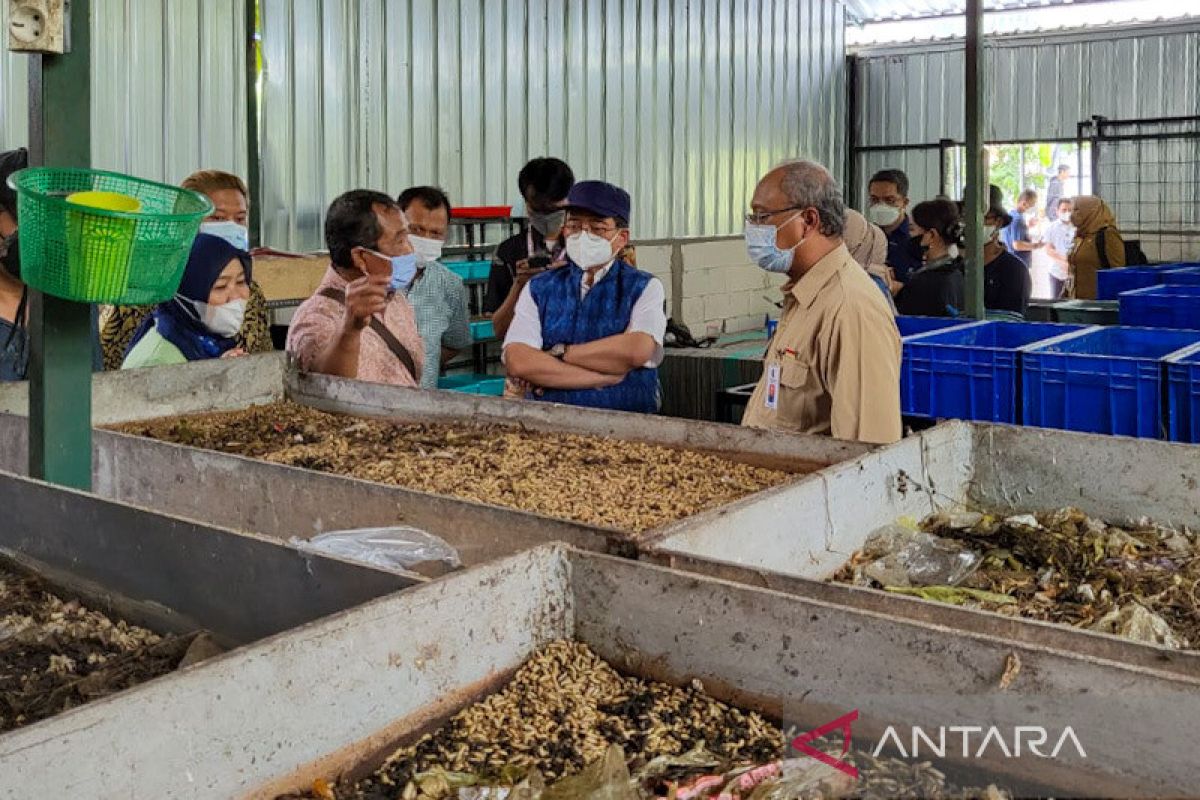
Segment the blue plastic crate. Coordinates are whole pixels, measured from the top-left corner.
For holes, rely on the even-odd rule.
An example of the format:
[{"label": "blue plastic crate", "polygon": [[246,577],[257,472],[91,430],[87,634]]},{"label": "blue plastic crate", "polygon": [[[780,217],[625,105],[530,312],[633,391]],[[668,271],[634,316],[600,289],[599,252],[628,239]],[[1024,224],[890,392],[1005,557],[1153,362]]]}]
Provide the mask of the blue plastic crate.
[{"label": "blue plastic crate", "polygon": [[977,321],[970,319],[939,317],[911,316],[897,316],[895,320],[902,338],[927,333],[933,331],[973,324]]},{"label": "blue plastic crate", "polygon": [[1167,361],[1167,425],[1169,438],[1173,441],[1200,444],[1200,348],[1195,348],[1174,355]]},{"label": "blue plastic crate", "polygon": [[1163,359],[1200,342],[1200,332],[1123,326],[1092,329],[1077,337],[1028,349],[1022,355],[1022,421],[1027,425],[1089,432],[1154,438],[1163,435]]},{"label": "blue plastic crate", "polygon": [[1163,283],[1166,285],[1179,285],[1200,286],[1200,266],[1166,270],[1163,271]]},{"label": "blue plastic crate", "polygon": [[908,415],[1014,423],[1018,421],[1019,377],[1019,351],[1031,344],[1086,329],[1087,326],[993,321],[963,326],[917,336],[903,341],[909,387],[906,408],[902,396],[902,411]]},{"label": "blue plastic crate", "polygon": [[1178,285],[1162,285],[1122,293],[1120,297],[1120,319],[1122,325],[1143,327],[1200,330],[1200,286]]},{"label": "blue plastic crate", "polygon": [[1157,267],[1131,267],[1102,270],[1097,272],[1097,300],[1117,300],[1121,293],[1133,290],[1162,284],[1164,269]]},{"label": "blue plastic crate", "polygon": [[[976,320],[942,317],[906,316],[897,316],[895,320],[902,339],[931,332],[975,323]],[[912,408],[911,391],[912,378],[911,373],[911,361],[906,347],[903,353],[901,368],[901,407],[905,414],[910,413],[907,409]]]}]

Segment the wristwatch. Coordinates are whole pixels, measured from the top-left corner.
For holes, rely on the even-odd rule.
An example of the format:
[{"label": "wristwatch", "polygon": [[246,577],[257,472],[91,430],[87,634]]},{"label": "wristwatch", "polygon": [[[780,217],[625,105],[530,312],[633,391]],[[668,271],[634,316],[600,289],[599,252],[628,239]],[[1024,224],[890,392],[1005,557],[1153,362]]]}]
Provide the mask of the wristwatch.
[{"label": "wristwatch", "polygon": [[564,359],[567,348],[567,344],[560,343],[555,345],[548,351],[550,355],[560,360]]}]

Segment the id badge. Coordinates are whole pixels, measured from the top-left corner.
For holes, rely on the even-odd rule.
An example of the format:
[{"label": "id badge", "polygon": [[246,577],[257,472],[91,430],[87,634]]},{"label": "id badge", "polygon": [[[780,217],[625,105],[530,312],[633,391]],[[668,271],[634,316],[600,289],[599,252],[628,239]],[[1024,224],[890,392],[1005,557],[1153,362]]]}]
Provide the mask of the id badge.
[{"label": "id badge", "polygon": [[780,387],[780,366],[777,364],[772,364],[767,367],[767,384],[764,403],[767,409],[776,410],[778,406],[778,398]]}]

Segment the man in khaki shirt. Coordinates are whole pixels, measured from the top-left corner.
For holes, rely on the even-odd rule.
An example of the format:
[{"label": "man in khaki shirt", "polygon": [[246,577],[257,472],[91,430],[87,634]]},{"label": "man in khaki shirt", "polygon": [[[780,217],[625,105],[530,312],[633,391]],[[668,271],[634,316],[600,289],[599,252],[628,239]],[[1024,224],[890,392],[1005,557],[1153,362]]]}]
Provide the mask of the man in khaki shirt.
[{"label": "man in khaki shirt", "polygon": [[810,161],[795,161],[773,169],[758,183],[747,219],[746,236],[749,255],[762,269],[787,275],[783,313],[765,356],[763,375],[747,407],[743,425],[831,435],[836,438],[874,443],[891,443],[901,438],[899,387],[901,344],[895,321],[882,294],[842,243],[845,210],[837,184],[826,169]]}]

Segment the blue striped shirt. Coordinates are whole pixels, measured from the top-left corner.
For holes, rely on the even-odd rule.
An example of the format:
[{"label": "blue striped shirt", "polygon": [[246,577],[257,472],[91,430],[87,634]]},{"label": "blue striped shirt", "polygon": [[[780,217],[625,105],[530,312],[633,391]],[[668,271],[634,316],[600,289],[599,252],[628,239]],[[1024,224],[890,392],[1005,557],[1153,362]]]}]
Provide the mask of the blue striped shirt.
[{"label": "blue striped shirt", "polygon": [[442,347],[457,350],[467,349],[472,343],[468,314],[466,286],[460,278],[439,262],[422,263],[422,269],[408,293],[408,300],[413,309],[417,328],[424,343],[425,357],[420,383],[422,388],[436,389],[440,372]]}]

